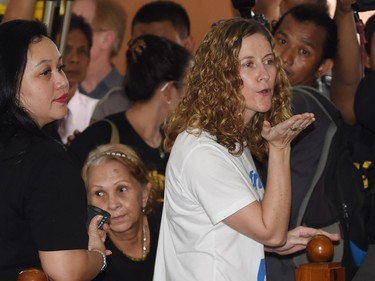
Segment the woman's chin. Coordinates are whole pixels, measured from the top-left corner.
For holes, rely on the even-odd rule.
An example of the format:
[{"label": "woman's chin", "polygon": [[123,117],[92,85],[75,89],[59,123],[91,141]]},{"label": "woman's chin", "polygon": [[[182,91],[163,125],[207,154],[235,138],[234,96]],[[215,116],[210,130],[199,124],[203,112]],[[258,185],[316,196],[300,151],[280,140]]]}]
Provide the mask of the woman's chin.
[{"label": "woman's chin", "polygon": [[51,117],[52,121],[50,122],[63,119],[67,114],[68,113],[68,109],[67,106],[63,106]]}]

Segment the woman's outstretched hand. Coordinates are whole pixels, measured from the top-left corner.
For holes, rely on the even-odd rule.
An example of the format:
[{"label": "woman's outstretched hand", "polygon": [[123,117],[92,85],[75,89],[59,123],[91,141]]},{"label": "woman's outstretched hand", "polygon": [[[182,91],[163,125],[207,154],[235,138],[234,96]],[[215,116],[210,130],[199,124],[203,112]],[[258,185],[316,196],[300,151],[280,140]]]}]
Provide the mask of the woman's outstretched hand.
[{"label": "woman's outstretched hand", "polygon": [[276,253],[280,255],[287,255],[292,254],[305,249],[307,244],[313,236],[320,234],[324,235],[331,239],[332,241],[336,241],[340,239],[340,234],[332,234],[322,230],[303,226],[300,226],[288,231],[287,242],[283,246],[275,248],[265,247],[265,251]]},{"label": "woman's outstretched hand", "polygon": [[287,120],[272,127],[268,121],[264,121],[262,132],[262,137],[267,140],[270,146],[277,148],[282,149],[290,145],[291,141],[303,130],[316,120],[315,119],[314,114],[310,113],[305,113],[301,114],[293,116]]}]

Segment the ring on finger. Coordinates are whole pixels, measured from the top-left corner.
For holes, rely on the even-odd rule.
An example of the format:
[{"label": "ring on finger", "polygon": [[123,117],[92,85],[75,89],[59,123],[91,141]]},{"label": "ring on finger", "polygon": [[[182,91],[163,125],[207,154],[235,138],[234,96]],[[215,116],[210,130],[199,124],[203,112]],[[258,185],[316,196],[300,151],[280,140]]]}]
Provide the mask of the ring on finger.
[{"label": "ring on finger", "polygon": [[305,128],[301,127],[291,127],[290,130],[294,132],[303,130]]}]

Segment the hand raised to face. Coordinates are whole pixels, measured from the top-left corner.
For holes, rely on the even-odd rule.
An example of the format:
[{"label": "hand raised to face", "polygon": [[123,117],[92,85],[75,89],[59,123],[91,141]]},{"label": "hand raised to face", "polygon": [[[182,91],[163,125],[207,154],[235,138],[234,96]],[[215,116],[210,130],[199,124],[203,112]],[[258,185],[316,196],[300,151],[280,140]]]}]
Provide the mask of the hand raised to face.
[{"label": "hand raised to face", "polygon": [[305,113],[301,114],[295,115],[283,122],[272,127],[268,121],[264,121],[262,132],[262,137],[268,140],[269,146],[273,146],[277,148],[284,148],[290,145],[291,142],[299,133],[313,122],[315,121],[314,114],[310,113]]}]

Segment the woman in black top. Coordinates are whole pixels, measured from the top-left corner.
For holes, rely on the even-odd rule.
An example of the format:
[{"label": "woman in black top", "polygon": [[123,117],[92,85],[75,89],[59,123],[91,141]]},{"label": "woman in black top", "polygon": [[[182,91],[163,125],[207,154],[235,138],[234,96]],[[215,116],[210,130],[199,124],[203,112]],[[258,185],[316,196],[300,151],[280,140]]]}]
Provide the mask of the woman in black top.
[{"label": "woman in black top", "polygon": [[[127,62],[124,88],[126,96],[132,104],[128,110],[111,115],[105,118],[113,122],[117,128],[119,137],[119,142],[130,146],[138,153],[155,179],[164,182],[165,169],[169,154],[163,150],[163,131],[162,126],[167,117],[173,112],[178,102],[185,92],[185,82],[192,58],[190,53],[183,47],[167,39],[152,35],[142,35],[129,42],[129,46],[126,55]],[[112,132],[111,126],[108,122],[100,120],[90,126],[74,139],[68,148],[68,151],[81,167],[89,152],[93,149],[102,144],[110,143]]]},{"label": "woman in black top", "polygon": [[160,188],[157,188],[158,183],[153,181],[148,172],[145,165],[134,151],[128,146],[120,144],[105,144],[90,152],[83,168],[82,175],[86,185],[89,203],[110,212],[111,216],[106,247],[113,253],[108,258],[108,266],[94,281],[132,280],[143,281],[151,281],[153,277],[154,266],[161,218],[161,204]]},{"label": "woman in black top", "polygon": [[0,210],[3,225],[0,229],[0,247],[3,253],[0,257],[0,280],[16,280],[18,273],[25,268],[34,267],[41,267],[52,280],[92,280],[105,265],[105,247],[102,241],[106,234],[97,230],[98,216],[90,223],[88,236],[86,226],[86,196],[83,183],[78,173],[61,145],[44,135],[41,129],[47,124],[63,117],[67,111],[67,94],[69,85],[63,70],[62,58],[55,44],[47,36],[46,27],[41,23],[35,21],[15,20],[0,24],[0,194]]}]

